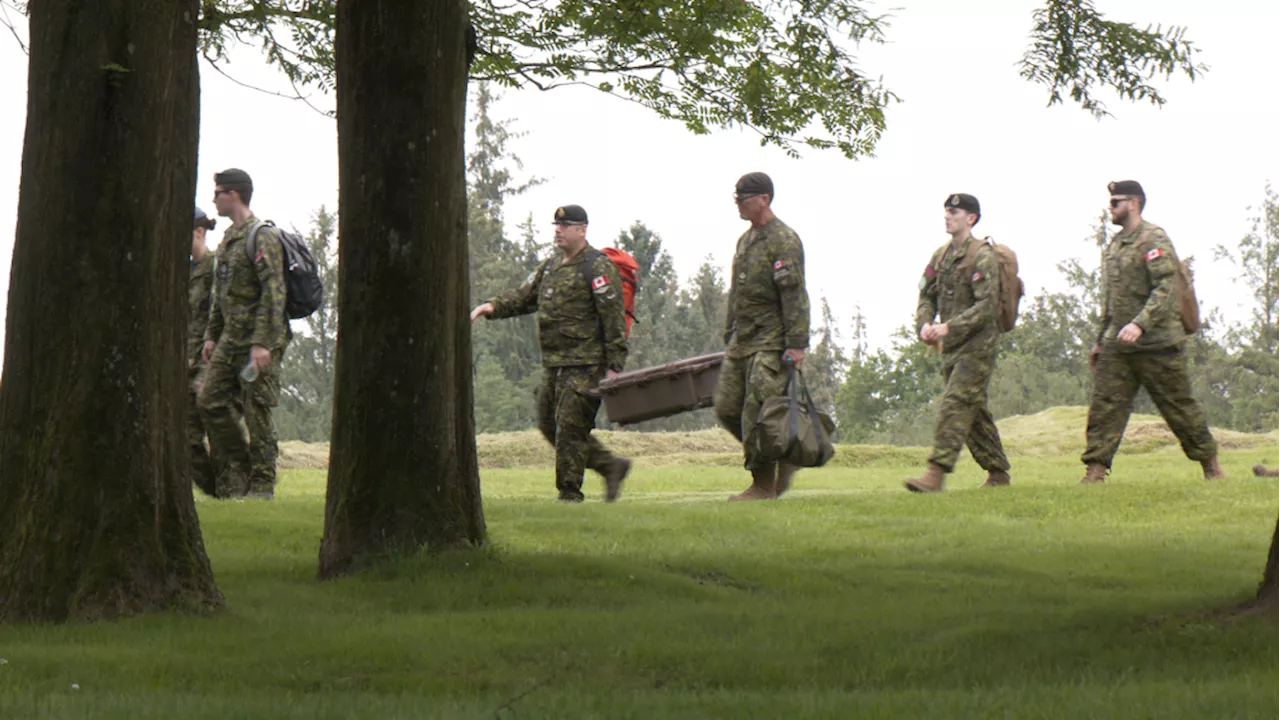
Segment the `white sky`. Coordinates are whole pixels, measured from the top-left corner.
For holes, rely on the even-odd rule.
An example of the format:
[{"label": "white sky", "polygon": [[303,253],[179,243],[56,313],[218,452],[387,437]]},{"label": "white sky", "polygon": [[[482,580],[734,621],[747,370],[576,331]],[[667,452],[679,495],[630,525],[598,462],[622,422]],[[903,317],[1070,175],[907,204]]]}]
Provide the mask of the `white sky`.
[{"label": "white sky", "polygon": [[[1029,293],[1064,287],[1054,264],[1072,256],[1096,266],[1097,254],[1084,240],[1107,199],[1107,181],[1137,178],[1148,193],[1146,218],[1166,228],[1181,256],[1197,257],[1197,291],[1204,307],[1220,306],[1232,320],[1247,318],[1248,291],[1232,282],[1231,266],[1210,263],[1215,244],[1234,245],[1249,229],[1250,207],[1261,203],[1265,181],[1280,181],[1275,74],[1280,56],[1274,38],[1280,7],[1274,0],[1097,0],[1109,20],[1185,25],[1211,71],[1195,84],[1181,78],[1158,83],[1169,102],[1163,110],[1100,94],[1116,117],[1098,121],[1076,106],[1045,107],[1048,92],[1017,77],[1037,0],[911,0],[892,15],[888,46],[863,48],[860,67],[872,77],[880,75],[903,100],[888,111],[888,127],[875,158],[851,162],[833,151],[807,151],[799,161],[760,146],[753,132],[730,130],[698,137],[638,106],[583,88],[507,91],[493,113],[528,134],[512,144],[528,171],[548,181],[507,205],[507,220],[514,236],[516,224],[531,212],[542,241],[550,241],[550,215],[558,204],[581,203],[591,215],[590,240],[604,246],[637,219],[661,235],[683,280],[707,257],[726,269],[743,226],[730,199],[734,180],[746,171],[763,170],[773,177],[777,195],[773,208],[804,240],[815,325],[819,297],[825,295],[845,327],[856,303],[862,307],[873,346],[886,344],[890,333],[913,316],[918,277],[933,248],[944,241],[941,202],[954,191],[978,196],[984,212],[976,234],[992,236],[1016,249]],[[197,202],[211,211],[212,173],[232,165],[248,170],[255,180],[255,212],[304,230],[315,207],[337,208],[337,156],[335,123],[301,104],[238,87],[202,64],[202,119]],[[25,109],[26,59],[11,37],[0,37],[0,97],[10,98],[0,112],[0,275],[6,289],[15,227]],[[280,90],[288,88],[251,46],[236,51],[228,71],[240,80]],[[247,131],[244,121],[251,109],[273,111],[275,122]],[[332,108],[333,98],[317,95],[315,104]]]}]

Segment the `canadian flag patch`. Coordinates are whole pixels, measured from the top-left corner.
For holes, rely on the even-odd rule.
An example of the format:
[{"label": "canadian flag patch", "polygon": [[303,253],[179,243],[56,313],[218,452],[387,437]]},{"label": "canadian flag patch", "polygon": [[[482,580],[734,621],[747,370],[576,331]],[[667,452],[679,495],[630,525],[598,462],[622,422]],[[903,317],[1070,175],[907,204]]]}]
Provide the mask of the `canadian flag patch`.
[{"label": "canadian flag patch", "polygon": [[1162,256],[1163,252],[1161,248],[1153,248],[1146,253],[1145,258],[1147,262],[1152,261]]},{"label": "canadian flag patch", "polygon": [[982,274],[980,271],[974,273],[971,278],[971,282],[976,282],[982,279]]},{"label": "canadian flag patch", "polygon": [[782,259],[779,259],[774,262],[772,266],[774,270],[779,270],[781,269],[786,265]]},{"label": "canadian flag patch", "polygon": [[254,265],[261,261],[264,257],[263,250],[259,249],[256,254],[255,260],[254,261]]},{"label": "canadian flag patch", "polygon": [[609,283],[607,276],[597,276],[592,282],[592,286],[593,290],[598,290],[607,286]]}]

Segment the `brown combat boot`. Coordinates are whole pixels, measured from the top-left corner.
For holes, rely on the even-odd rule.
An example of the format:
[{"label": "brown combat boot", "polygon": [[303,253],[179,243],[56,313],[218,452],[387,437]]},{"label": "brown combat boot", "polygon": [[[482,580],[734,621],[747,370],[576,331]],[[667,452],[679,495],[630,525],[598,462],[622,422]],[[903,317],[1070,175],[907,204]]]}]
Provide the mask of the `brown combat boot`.
[{"label": "brown combat boot", "polygon": [[1254,465],[1252,469],[1254,475],[1258,477],[1280,477],[1280,469],[1268,468],[1260,463]]},{"label": "brown combat boot", "polygon": [[790,489],[793,478],[799,468],[796,466],[780,462],[778,465],[776,487],[776,494],[779,498]]},{"label": "brown combat boot", "polygon": [[605,502],[615,502],[620,496],[623,481],[629,473],[632,464],[630,458],[619,458],[614,461],[608,472],[604,473],[605,485]]},{"label": "brown combat boot", "polygon": [[905,479],[904,483],[907,489],[913,492],[926,493],[939,492],[943,490],[945,471],[940,465],[930,461],[925,473],[918,477]]},{"label": "brown combat boot", "polygon": [[1227,478],[1227,472],[1220,466],[1217,456],[1215,456],[1201,462],[1205,480],[1212,480]]},{"label": "brown combat boot", "polygon": [[753,483],[740,494],[728,497],[730,501],[764,500],[776,499],[776,465],[771,463],[764,467],[752,470]]},{"label": "brown combat boot", "polygon": [[1006,487],[1010,485],[1011,481],[1009,474],[1005,471],[1000,471],[989,471],[988,478],[981,486],[985,488],[998,487]]},{"label": "brown combat boot", "polygon": [[1088,463],[1086,467],[1086,473],[1080,482],[1083,484],[1101,484],[1105,482],[1105,477],[1107,473],[1107,468],[1099,463]]}]

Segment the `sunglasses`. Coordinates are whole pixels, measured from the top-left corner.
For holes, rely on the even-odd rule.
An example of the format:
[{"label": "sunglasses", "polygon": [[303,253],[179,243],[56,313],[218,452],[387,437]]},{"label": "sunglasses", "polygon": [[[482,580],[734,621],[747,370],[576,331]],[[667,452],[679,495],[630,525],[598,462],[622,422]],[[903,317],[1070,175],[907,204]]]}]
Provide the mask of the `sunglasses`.
[{"label": "sunglasses", "polygon": [[751,194],[741,195],[735,193],[733,196],[735,203],[741,203],[751,198],[759,196],[759,194]]},{"label": "sunglasses", "polygon": [[1135,199],[1131,197],[1125,197],[1121,198],[1110,198],[1110,207],[1114,209],[1119,207],[1123,203],[1133,199]]},{"label": "sunglasses", "polygon": [[222,194],[228,194],[234,191],[225,189],[215,189],[214,198],[216,198]]}]

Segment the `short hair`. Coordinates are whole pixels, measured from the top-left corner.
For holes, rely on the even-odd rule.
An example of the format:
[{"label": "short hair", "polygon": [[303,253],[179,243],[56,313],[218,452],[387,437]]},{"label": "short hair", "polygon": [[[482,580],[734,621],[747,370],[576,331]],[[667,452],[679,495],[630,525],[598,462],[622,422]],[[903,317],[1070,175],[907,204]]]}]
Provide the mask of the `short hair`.
[{"label": "short hair", "polygon": [[249,206],[253,193],[253,188],[251,184],[239,183],[226,183],[221,185],[224,190],[236,192],[244,205]]}]

